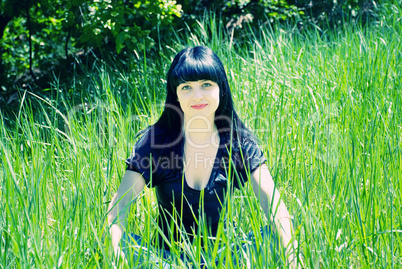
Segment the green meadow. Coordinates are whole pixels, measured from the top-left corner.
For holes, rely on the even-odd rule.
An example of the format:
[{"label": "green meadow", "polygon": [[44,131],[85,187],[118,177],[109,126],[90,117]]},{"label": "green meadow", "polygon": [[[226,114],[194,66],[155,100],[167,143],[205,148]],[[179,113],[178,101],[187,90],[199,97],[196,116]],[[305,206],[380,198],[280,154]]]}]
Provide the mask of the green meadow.
[{"label": "green meadow", "polygon": [[[95,60],[91,65],[76,63],[76,71],[67,85],[55,77],[51,89],[40,93],[20,90],[20,103],[13,114],[0,111],[0,268],[135,268],[136,261],[128,257],[128,265],[114,257],[106,219],[109,202],[116,191],[125,170],[125,159],[130,156],[137,132],[156,121],[162,111],[165,94],[165,75],[175,54],[186,46],[202,44],[210,47],[218,54],[225,66],[237,110],[241,118],[259,139],[275,182],[292,216],[299,254],[306,268],[402,268],[402,136],[402,31],[401,8],[393,6],[385,13],[378,16],[377,21],[363,27],[351,23],[324,31],[313,25],[301,33],[296,27],[272,28],[262,25],[259,31],[243,30],[230,39],[224,33],[224,27],[210,18],[201,19],[198,28],[180,32],[171,44],[150,54],[138,50],[124,59]],[[283,268],[284,254],[280,252],[277,260],[267,247],[258,252],[250,250],[232,257],[229,249],[244,246],[243,235],[268,224],[248,183],[244,189],[236,191],[228,200],[224,213],[228,226],[225,231],[222,226],[214,240],[206,241],[204,248],[200,247],[204,232],[200,231],[193,244],[183,241],[181,245],[172,247],[172,257],[163,261],[174,268],[184,267],[179,254],[186,253],[190,264],[197,268],[202,259],[207,260],[208,268]],[[157,205],[153,190],[147,188],[130,210],[128,231],[138,234],[150,242],[157,236]],[[141,268],[161,268],[162,256],[145,249],[141,254],[146,261]],[[269,239],[256,236],[260,246]],[[152,257],[159,259],[159,265],[152,265]],[[222,245],[229,246],[222,252],[217,251]]]}]

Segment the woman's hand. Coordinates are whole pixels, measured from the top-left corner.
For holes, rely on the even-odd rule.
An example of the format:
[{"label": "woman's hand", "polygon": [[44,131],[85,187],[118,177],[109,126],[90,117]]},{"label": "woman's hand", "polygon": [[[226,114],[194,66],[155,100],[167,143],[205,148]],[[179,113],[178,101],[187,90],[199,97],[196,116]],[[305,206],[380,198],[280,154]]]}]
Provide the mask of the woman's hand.
[{"label": "woman's hand", "polygon": [[120,248],[119,245],[121,239],[123,234],[121,228],[116,224],[115,224],[111,226],[110,231],[112,241],[112,245],[115,253],[116,254]]}]

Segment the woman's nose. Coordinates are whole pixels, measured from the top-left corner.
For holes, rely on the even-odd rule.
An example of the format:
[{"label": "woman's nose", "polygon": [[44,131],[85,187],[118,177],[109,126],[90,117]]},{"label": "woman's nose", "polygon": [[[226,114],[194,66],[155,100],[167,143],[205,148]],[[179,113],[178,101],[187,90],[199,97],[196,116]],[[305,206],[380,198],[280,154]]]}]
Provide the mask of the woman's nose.
[{"label": "woman's nose", "polygon": [[202,90],[198,87],[194,89],[193,99],[202,99],[203,97]]}]

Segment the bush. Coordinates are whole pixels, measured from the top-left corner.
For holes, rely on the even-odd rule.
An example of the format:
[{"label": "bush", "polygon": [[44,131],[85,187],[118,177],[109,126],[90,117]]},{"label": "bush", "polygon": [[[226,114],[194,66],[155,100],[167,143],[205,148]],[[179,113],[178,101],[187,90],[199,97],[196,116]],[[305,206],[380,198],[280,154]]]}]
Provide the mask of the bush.
[{"label": "bush", "polygon": [[[147,1],[110,1],[59,0],[53,1],[46,0],[24,1],[18,5],[12,0],[3,0],[1,4],[0,21],[0,30],[1,42],[0,46],[1,60],[0,75],[3,90],[12,87],[16,81],[30,82],[38,80],[42,76],[50,74],[55,66],[65,64],[63,59],[67,59],[72,55],[82,54],[90,49],[99,52],[103,48],[119,53],[124,49],[133,50],[142,50],[151,48],[154,44],[162,39],[159,33],[172,26],[175,18],[181,16],[181,8],[172,1],[167,0]],[[168,38],[165,34],[164,38]]]}]

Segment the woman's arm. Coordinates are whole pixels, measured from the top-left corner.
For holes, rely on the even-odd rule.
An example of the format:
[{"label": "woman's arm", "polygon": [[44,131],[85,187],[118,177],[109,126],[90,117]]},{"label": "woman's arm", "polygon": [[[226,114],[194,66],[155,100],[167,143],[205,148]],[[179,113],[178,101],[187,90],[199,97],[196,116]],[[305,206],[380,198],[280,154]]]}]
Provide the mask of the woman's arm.
[{"label": "woman's arm", "polygon": [[254,193],[258,198],[267,218],[274,222],[277,231],[284,247],[286,247],[286,254],[289,256],[288,261],[294,266],[296,266],[296,261],[295,256],[293,253],[296,241],[292,242],[293,231],[292,229],[291,218],[287,209],[281,198],[279,193],[275,186],[268,168],[264,163],[254,171],[252,175],[252,185]]},{"label": "woman's arm", "polygon": [[138,173],[130,170],[126,170],[117,192],[114,196],[109,206],[108,211],[108,225],[109,223],[113,247],[116,254],[120,254],[119,247],[119,243],[122,236],[125,230],[126,225],[125,220],[125,214],[131,203],[143,190],[146,184],[144,178]]}]

